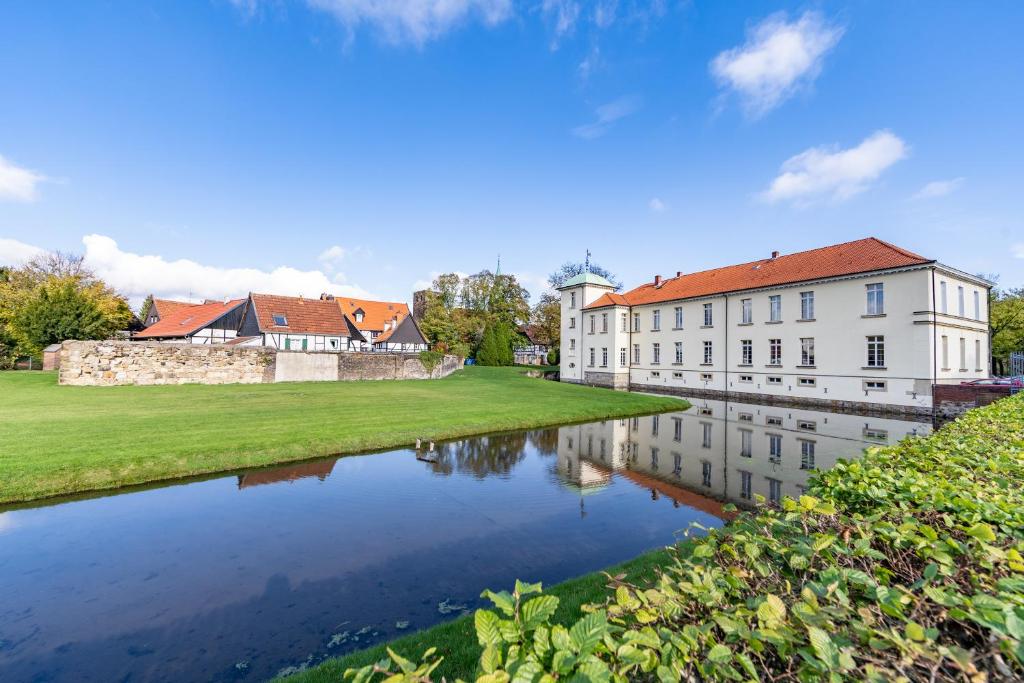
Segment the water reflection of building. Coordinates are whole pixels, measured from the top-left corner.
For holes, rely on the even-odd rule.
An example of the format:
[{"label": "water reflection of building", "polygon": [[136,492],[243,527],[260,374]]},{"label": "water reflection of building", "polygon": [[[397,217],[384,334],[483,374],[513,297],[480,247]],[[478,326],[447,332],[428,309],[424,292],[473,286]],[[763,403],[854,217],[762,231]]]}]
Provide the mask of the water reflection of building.
[{"label": "water reflection of building", "polygon": [[337,459],[329,459],[283,467],[253,471],[238,475],[238,488],[242,489],[265,484],[284,482],[290,482],[300,479],[315,477],[323,481],[330,475]]},{"label": "water reflection of building", "polygon": [[856,459],[867,446],[892,444],[910,435],[922,435],[931,432],[931,424],[888,418],[714,400],[691,399],[694,405],[687,411],[559,428],[558,471],[567,480],[581,480],[588,464],[609,472],[616,471],[630,478],[642,476],[673,483],[701,496],[750,506],[758,493],[772,502],[802,494],[812,469],[830,469],[839,458]]}]

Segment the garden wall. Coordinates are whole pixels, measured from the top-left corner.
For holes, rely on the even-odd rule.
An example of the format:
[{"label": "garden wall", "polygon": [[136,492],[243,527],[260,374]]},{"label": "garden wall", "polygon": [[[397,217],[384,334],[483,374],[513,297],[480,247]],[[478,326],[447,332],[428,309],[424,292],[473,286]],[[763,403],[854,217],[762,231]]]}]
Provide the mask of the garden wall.
[{"label": "garden wall", "polygon": [[115,341],[67,341],[61,347],[59,381],[63,385],[108,386],[134,384],[138,385],[264,383],[295,381],[332,381],[441,378],[462,367],[462,358],[446,355],[429,373],[416,353],[341,353],[286,351],[262,347],[249,347],[230,345],[202,345]]}]

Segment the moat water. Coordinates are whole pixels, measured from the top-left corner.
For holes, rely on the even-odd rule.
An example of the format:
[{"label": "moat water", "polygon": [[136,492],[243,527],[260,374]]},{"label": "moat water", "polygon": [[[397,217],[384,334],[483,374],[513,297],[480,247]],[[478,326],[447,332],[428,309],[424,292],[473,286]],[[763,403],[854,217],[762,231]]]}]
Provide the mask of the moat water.
[{"label": "moat water", "polygon": [[408,449],[329,459],[32,508],[0,510],[0,681],[261,681],[452,618],[481,606],[481,590],[508,588],[516,578],[550,584],[632,558],[643,551],[670,544],[695,523],[710,529],[726,522],[723,501],[748,506],[757,497],[799,496],[812,467],[828,468],[839,458],[855,458],[867,445],[888,443],[932,430],[928,423],[698,399],[684,412],[481,437],[440,444],[429,454]]}]

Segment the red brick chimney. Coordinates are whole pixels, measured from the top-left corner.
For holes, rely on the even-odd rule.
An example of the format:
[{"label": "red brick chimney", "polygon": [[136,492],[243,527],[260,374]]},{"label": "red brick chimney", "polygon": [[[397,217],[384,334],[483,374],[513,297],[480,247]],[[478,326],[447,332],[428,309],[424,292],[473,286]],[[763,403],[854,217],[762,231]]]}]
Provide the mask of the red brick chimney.
[{"label": "red brick chimney", "polygon": [[656,288],[661,286],[661,283],[662,279],[660,275],[655,275],[654,280],[654,285]]}]

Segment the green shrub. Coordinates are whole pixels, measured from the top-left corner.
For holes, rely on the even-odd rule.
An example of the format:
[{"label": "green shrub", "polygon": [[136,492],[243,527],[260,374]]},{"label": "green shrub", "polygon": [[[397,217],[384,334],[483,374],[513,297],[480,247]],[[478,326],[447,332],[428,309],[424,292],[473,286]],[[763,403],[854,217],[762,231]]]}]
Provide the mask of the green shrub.
[{"label": "green shrub", "polygon": [[[477,682],[579,680],[583,681],[774,680],[826,681],[1009,680],[1024,677],[1024,395],[973,411],[927,438],[913,438],[891,447],[869,449],[861,460],[841,463],[812,480],[806,496],[742,515],[727,526],[673,549],[674,559],[654,582],[636,586],[609,576],[612,593],[604,604],[587,606],[583,617],[569,629],[548,623],[558,599],[540,594],[540,586],[518,583],[513,594],[484,592],[499,610],[476,612],[477,636],[484,648],[477,670]],[[347,675],[363,682],[392,668],[390,660]],[[427,654],[423,666],[397,662],[408,677],[435,664]]]},{"label": "green shrub", "polygon": [[547,355],[547,361],[548,365],[554,366],[559,364],[559,353],[557,348],[552,348]]},{"label": "green shrub", "polygon": [[443,359],[444,358],[444,354],[438,351],[425,350],[420,352],[419,357],[424,368],[428,374],[432,374],[434,370]]}]

